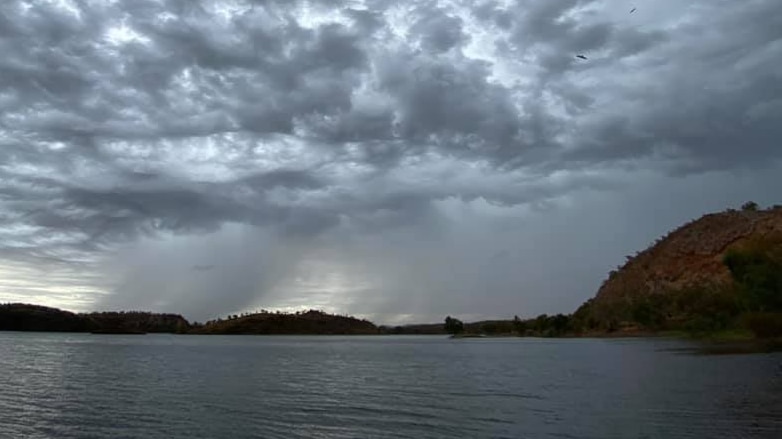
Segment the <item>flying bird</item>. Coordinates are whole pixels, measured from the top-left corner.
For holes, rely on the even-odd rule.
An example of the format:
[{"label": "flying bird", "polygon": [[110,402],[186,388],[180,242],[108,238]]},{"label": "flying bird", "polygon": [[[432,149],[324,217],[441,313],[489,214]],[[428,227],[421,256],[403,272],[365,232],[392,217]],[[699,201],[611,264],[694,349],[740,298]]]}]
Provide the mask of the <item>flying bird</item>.
[{"label": "flying bird", "polygon": [[630,14],[634,13],[634,12],[638,9],[634,7],[634,9],[633,7],[630,11]]},{"label": "flying bird", "polygon": [[586,56],[579,54],[580,55],[576,55],[576,57],[581,59],[585,60],[589,59]]}]

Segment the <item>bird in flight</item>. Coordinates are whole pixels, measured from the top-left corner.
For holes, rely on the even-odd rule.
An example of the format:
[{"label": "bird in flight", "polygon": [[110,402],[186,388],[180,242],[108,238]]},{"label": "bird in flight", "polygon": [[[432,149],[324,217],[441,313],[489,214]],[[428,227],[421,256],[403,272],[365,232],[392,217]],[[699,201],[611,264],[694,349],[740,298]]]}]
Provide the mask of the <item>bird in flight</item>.
[{"label": "bird in flight", "polygon": [[638,9],[634,7],[630,10],[630,14],[634,13],[634,12]]},{"label": "bird in flight", "polygon": [[581,59],[585,60],[589,59],[586,56],[579,54],[580,55],[576,55],[576,57]]}]

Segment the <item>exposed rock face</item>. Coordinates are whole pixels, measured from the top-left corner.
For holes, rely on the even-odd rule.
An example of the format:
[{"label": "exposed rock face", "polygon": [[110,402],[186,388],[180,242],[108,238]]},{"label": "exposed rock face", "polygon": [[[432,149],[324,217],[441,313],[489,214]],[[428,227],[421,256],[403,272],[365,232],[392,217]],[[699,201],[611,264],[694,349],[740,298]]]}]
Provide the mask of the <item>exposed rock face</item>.
[{"label": "exposed rock face", "polygon": [[729,211],[707,215],[684,225],[658,240],[649,248],[629,258],[625,265],[611,272],[589,304],[593,316],[602,321],[610,315],[616,314],[627,304],[641,298],[673,294],[677,292],[695,289],[706,291],[719,289],[731,284],[732,280],[730,272],[723,262],[724,255],[731,249],[740,249],[750,241],[778,240],[782,233],[782,206],[766,210],[755,210]]}]

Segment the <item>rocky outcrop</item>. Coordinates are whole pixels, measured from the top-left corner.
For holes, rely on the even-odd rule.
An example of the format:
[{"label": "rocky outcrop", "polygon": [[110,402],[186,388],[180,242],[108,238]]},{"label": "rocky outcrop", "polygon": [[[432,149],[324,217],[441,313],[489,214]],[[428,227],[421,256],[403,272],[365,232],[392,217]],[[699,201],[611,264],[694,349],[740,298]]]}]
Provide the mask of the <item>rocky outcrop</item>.
[{"label": "rocky outcrop", "polygon": [[732,275],[723,261],[726,253],[734,249],[739,250],[754,242],[782,242],[782,206],[765,210],[745,209],[740,211],[732,210],[704,216],[680,227],[657,241],[647,249],[627,258],[627,263],[610,273],[599,289],[595,297],[576,312],[604,329],[606,325],[613,326],[622,321],[632,320],[635,312],[648,312],[640,305],[657,309],[665,307],[667,314],[660,319],[676,319],[668,311],[670,302],[687,293],[687,300],[698,294],[726,294],[733,282]]},{"label": "rocky outcrop", "polygon": [[722,260],[727,251],[751,239],[763,239],[768,236],[782,234],[782,208],[760,211],[732,211],[706,215],[675,230],[646,250],[628,258],[626,264],[609,275],[600,288],[596,297],[597,301],[614,299],[629,295],[665,293],[692,287],[700,287],[707,285],[723,284],[731,280],[730,273]]}]

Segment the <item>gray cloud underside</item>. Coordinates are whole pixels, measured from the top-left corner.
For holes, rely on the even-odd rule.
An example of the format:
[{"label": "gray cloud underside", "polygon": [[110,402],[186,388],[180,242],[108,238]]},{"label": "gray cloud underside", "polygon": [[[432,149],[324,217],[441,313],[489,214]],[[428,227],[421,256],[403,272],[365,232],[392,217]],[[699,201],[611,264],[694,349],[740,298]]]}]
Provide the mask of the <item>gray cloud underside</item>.
[{"label": "gray cloud underside", "polygon": [[782,102],[782,8],[776,0],[639,3],[632,16],[604,1],[544,0],[524,2],[419,2],[399,5],[378,1],[240,1],[223,3],[176,0],[95,1],[73,0],[47,3],[3,1],[0,9],[0,223],[6,231],[0,241],[0,254],[4,260],[62,267],[92,266],[113,246],[161,235],[215,232],[228,223],[269,228],[292,239],[313,239],[327,233],[369,234],[439,222],[440,203],[449,199],[539,209],[548,202],[586,190],[609,191],[624,183],[623,174],[639,168],[668,177],[763,167],[779,160]]}]

